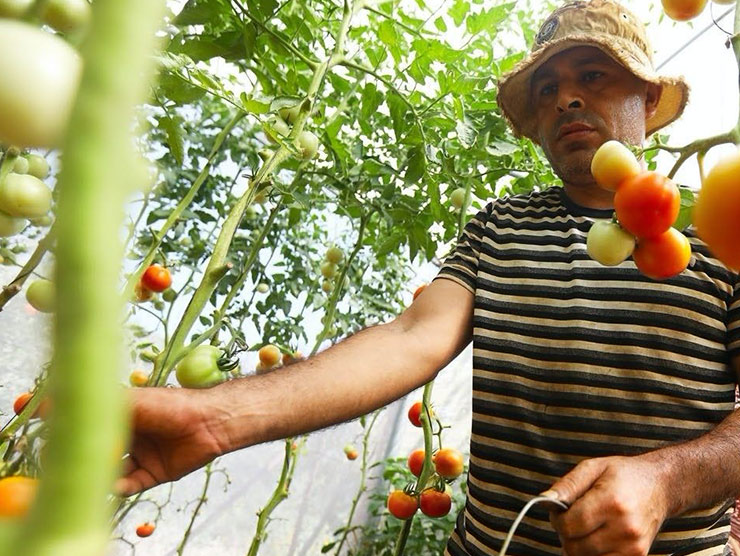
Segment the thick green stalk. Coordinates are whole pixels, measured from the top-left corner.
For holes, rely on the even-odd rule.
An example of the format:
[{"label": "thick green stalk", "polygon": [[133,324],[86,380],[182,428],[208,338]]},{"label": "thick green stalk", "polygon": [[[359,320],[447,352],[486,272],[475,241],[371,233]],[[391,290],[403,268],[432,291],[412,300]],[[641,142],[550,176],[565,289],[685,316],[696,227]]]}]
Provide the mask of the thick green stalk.
[{"label": "thick green stalk", "polygon": [[27,520],[22,523],[10,549],[0,553],[18,556],[99,556],[104,552],[109,533],[109,494],[116,476],[125,424],[122,389],[117,385],[123,345],[121,321],[123,304],[118,288],[123,251],[119,236],[124,217],[124,203],[128,190],[125,162],[131,159],[129,132],[137,104],[144,100],[156,45],[155,34],[164,14],[164,2],[148,0],[97,0],[93,5],[93,22],[81,50],[84,63],[82,82],[63,147],[64,162],[58,185],[56,285],[58,291],[53,363],[49,373],[49,386],[54,406],[46,450],[45,471],[36,502]]}]

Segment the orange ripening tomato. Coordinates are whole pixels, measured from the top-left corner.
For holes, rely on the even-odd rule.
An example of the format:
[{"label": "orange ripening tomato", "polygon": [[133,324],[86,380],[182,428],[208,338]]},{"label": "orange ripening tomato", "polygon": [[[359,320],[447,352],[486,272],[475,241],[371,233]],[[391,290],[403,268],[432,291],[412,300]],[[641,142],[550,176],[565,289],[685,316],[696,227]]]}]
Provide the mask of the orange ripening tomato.
[{"label": "orange ripening tomato", "polygon": [[424,284],[420,286],[414,291],[412,300],[415,300],[423,291],[427,286],[429,284]]},{"label": "orange ripening tomato", "polygon": [[446,479],[455,479],[463,472],[464,466],[463,456],[458,450],[450,448],[442,448],[434,454],[433,460],[437,474]]},{"label": "orange ripening tomato", "polygon": [[618,221],[623,228],[638,238],[654,237],[660,235],[671,227],[676,220],[680,207],[680,193],[677,186],[669,179],[655,172],[644,172],[623,182],[616,191],[614,198],[614,205]]},{"label": "orange ripening tomato", "polygon": [[612,140],[601,145],[592,158],[591,167],[592,175],[599,186],[610,191],[616,191],[621,183],[641,173],[642,169],[639,162],[635,156],[625,145],[618,141]]},{"label": "orange ripening tomato", "polygon": [[151,522],[147,522],[139,525],[136,529],[136,535],[143,538],[149,536],[153,533],[155,529],[155,525]]},{"label": "orange ripening tomato", "polygon": [[162,292],[168,289],[171,285],[172,281],[170,271],[166,268],[158,264],[153,264],[146,269],[142,275],[141,280],[141,284],[146,288],[154,292]]},{"label": "orange ripening tomato", "polygon": [[258,356],[260,361],[265,367],[269,368],[273,367],[279,363],[281,359],[281,354],[280,350],[276,345],[269,344],[262,347],[258,352]]},{"label": "orange ripening tomato", "polygon": [[7,518],[22,517],[26,515],[35,498],[38,487],[38,479],[21,476],[12,476],[0,479],[0,518]]},{"label": "orange ripening tomato", "polygon": [[666,14],[672,19],[679,21],[687,21],[696,17],[701,14],[707,3],[707,0],[662,0],[662,5]]},{"label": "orange ripening tomato", "polygon": [[698,235],[707,245],[712,253],[726,265],[735,270],[740,270],[740,149],[733,154],[720,160],[706,175],[693,208],[693,222]]},{"label": "orange ripening tomato", "polygon": [[425,451],[422,449],[417,449],[410,454],[407,460],[408,467],[412,473],[417,477],[421,475],[422,470],[425,457]]},{"label": "orange ripening tomato", "polygon": [[420,496],[420,507],[423,513],[430,517],[441,517],[447,515],[451,508],[451,496],[445,491],[439,491],[433,488],[428,488],[423,491]]},{"label": "orange ripening tomato", "polygon": [[686,236],[674,228],[670,229],[657,237],[642,239],[638,244],[633,254],[634,261],[638,269],[645,275],[656,280],[667,279],[680,273],[688,267],[691,255],[691,246]]},{"label": "orange ripening tomato", "polygon": [[132,386],[137,387],[141,387],[146,386],[149,378],[149,375],[144,371],[140,369],[136,369],[131,372],[129,376],[129,382]]},{"label": "orange ripening tomato", "polygon": [[29,392],[26,392],[19,395],[14,402],[13,408],[16,415],[19,415],[23,410],[27,404],[29,400],[33,397],[33,394]]},{"label": "orange ripening tomato", "polygon": [[395,490],[388,495],[387,504],[389,512],[396,518],[404,520],[411,518],[416,512],[418,508],[418,504],[416,498],[401,490]]}]

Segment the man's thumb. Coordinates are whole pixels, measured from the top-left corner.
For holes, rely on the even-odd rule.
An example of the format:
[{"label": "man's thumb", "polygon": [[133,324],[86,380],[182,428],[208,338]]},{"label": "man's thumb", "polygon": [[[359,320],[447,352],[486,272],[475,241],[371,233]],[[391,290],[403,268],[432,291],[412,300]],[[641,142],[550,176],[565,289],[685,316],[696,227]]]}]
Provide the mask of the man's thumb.
[{"label": "man's thumb", "polygon": [[540,495],[545,496],[564,502],[570,506],[578,499],[589,490],[602,474],[605,467],[605,460],[601,459],[588,459],[582,461],[568,473],[556,482],[547,490]]}]

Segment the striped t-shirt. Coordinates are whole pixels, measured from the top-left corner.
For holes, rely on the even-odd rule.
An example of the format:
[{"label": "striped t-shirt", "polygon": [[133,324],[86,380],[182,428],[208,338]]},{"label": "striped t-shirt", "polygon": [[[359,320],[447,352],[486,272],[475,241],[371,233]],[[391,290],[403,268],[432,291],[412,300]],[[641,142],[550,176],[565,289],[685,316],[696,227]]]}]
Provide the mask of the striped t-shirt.
[{"label": "striped t-shirt", "polygon": [[[640,274],[631,259],[615,267],[602,266],[586,254],[586,237],[594,218],[610,218],[613,211],[588,209],[574,204],[559,186],[541,192],[507,197],[490,203],[469,222],[453,254],[446,261],[437,277],[454,280],[475,294],[473,333],[473,413],[467,502],[445,552],[449,556],[498,554],[509,527],[526,502],[567,473],[582,459],[613,455],[635,455],[669,444],[692,439],[712,429],[732,411],[736,378],[730,366],[730,356],[740,353],[740,284],[737,276],[710,255],[703,243],[688,231],[693,253],[688,270],[660,283]],[[720,556],[728,534],[731,500],[713,507],[666,520],[649,554]],[[512,556],[560,555],[559,539],[550,524],[547,511],[535,506],[521,523],[507,553]]]}]

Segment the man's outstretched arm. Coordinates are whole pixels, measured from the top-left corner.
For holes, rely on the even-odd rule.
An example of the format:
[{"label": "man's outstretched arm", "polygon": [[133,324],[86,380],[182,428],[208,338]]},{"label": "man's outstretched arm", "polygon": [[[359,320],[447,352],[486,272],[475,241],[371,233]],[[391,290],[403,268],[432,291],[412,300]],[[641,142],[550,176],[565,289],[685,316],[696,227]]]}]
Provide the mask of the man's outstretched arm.
[{"label": "man's outstretched arm", "polygon": [[127,495],[179,478],[221,455],[247,446],[313,431],[363,415],[387,404],[429,381],[470,342],[472,335],[473,293],[453,281],[442,278],[431,283],[411,306],[393,321],[364,330],[309,359],[271,373],[234,380],[206,390],[195,390],[168,388],[144,388],[132,392],[132,442],[123,477],[118,481],[117,491]]}]

